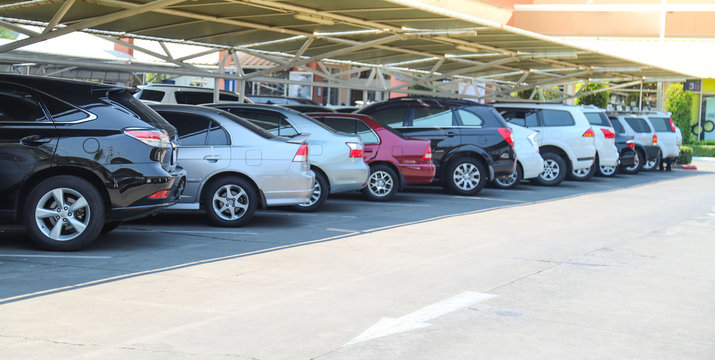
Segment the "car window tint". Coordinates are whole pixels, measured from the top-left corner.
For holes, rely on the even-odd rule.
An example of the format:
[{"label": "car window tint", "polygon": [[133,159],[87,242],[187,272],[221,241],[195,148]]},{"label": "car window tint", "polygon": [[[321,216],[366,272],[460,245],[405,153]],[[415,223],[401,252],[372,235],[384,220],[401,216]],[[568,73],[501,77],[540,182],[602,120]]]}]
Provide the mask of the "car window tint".
[{"label": "car window tint", "polygon": [[126,111],[126,112],[159,129],[166,130],[171,139],[175,139],[177,133],[174,127],[147,105],[132,95],[129,91],[123,90],[119,91],[113,91],[108,94],[108,99],[116,103],[114,104],[119,109]]},{"label": "car window tint", "polygon": [[542,109],[541,113],[544,126],[567,126],[574,125],[575,123],[574,119],[568,111],[554,110],[546,109]]},{"label": "car window tint", "polygon": [[156,90],[143,89],[139,95],[139,99],[146,100],[161,102],[164,97],[165,93],[164,91]]},{"label": "car window tint", "polygon": [[29,91],[6,84],[0,84],[0,122],[38,122],[47,120],[37,100]]},{"label": "car window tint", "polygon": [[611,118],[610,119],[612,124],[616,132],[620,134],[625,134],[625,129],[617,118],[613,117]]},{"label": "car window tint", "polygon": [[225,108],[230,112],[244,118],[257,125],[261,128],[274,135],[288,137],[298,135],[299,132],[288,122],[283,117],[280,113],[269,112],[252,109],[230,108]]},{"label": "car window tint", "polygon": [[500,114],[507,122],[518,125],[524,127],[535,127],[539,126],[538,122],[538,118],[536,112],[531,110],[525,109],[512,109],[500,111]]},{"label": "car window tint", "polygon": [[54,97],[42,94],[41,96],[54,122],[72,122],[85,120],[91,117],[89,114],[73,106],[55,98]]},{"label": "car window tint", "polygon": [[406,107],[402,106],[388,106],[387,107],[383,107],[373,110],[369,109],[364,113],[370,115],[374,120],[382,125],[394,128],[398,128],[403,127],[403,123],[405,114]]},{"label": "car window tint", "polygon": [[227,132],[217,123],[211,120],[210,125],[208,132],[208,137],[207,144],[215,146],[228,145],[230,144]]},{"label": "car window tint", "polygon": [[635,132],[642,133],[650,133],[651,129],[645,119],[633,117],[626,117],[625,119],[628,124]]},{"label": "car window tint", "polygon": [[180,104],[190,104],[195,105],[209,103],[213,102],[213,93],[209,92],[187,91],[176,91],[175,96],[176,102]]},{"label": "car window tint", "polygon": [[464,109],[459,109],[458,112],[461,121],[461,125],[466,126],[471,126],[480,127],[484,125],[484,120],[476,114],[473,113]]},{"label": "car window tint", "polygon": [[604,113],[600,112],[586,112],[585,115],[590,124],[593,125],[608,127],[612,127],[608,118]]},{"label": "car window tint", "polygon": [[380,142],[379,138],[375,132],[366,124],[360,120],[356,120],[357,134],[360,137],[364,144],[379,144]]},{"label": "car window tint", "polygon": [[412,125],[415,127],[448,127],[456,125],[454,122],[452,111],[450,108],[430,106],[432,107],[415,105],[417,106],[413,106],[413,118]]},{"label": "car window tint", "polygon": [[205,117],[196,115],[161,111],[159,113],[163,117],[177,129],[180,146],[205,146],[209,125],[211,120]]},{"label": "car window tint", "polygon": [[[239,99],[239,97],[237,96],[232,94],[220,93],[219,96],[219,100],[222,101],[238,101]],[[213,96],[212,99],[211,101],[213,101]]]},{"label": "car window tint", "polygon": [[670,119],[668,118],[662,117],[648,116],[656,132],[674,132],[670,125]]},{"label": "car window tint", "polygon": [[339,118],[327,117],[323,117],[315,120],[318,120],[322,123],[330,127],[336,131],[345,133],[353,135],[357,133],[356,122],[354,119],[348,118]]}]

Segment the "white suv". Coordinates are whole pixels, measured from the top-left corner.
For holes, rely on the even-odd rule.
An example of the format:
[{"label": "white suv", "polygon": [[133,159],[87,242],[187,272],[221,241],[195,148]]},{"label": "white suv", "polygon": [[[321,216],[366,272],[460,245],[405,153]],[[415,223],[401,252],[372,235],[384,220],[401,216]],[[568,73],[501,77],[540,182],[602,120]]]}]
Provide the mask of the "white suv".
[{"label": "white suv", "polygon": [[494,178],[491,184],[499,188],[507,189],[514,188],[523,179],[529,180],[538,177],[544,170],[544,162],[539,152],[538,133],[527,128],[511,123],[506,124],[512,131],[514,139],[514,149],[517,155],[517,165],[513,173],[509,175]]},{"label": "white suv", "polygon": [[558,185],[565,179],[568,174],[575,170],[587,169],[591,167],[596,157],[595,133],[584,114],[579,107],[570,105],[541,103],[498,103],[494,105],[507,122],[523,126],[538,132],[538,138],[540,146],[540,153],[544,161],[544,171],[534,180],[543,185]]},{"label": "white suv", "polygon": [[[659,163],[661,159],[671,161],[673,161],[678,158],[679,152],[678,137],[676,131],[676,127],[673,122],[671,117],[671,113],[667,112],[649,112],[644,113],[650,121],[658,137],[658,142],[657,144],[660,148],[660,155],[656,162]],[[682,137],[680,141],[682,142]]]},{"label": "white suv", "polygon": [[597,151],[597,156],[592,167],[589,169],[578,170],[571,174],[575,179],[583,179],[590,178],[596,171],[603,176],[611,176],[615,175],[619,161],[619,152],[615,144],[615,130],[604,110],[592,105],[587,106],[582,106],[581,108],[595,132],[595,143]]},{"label": "white suv", "polygon": [[[205,88],[190,86],[183,86],[168,84],[154,84],[152,83],[141,88],[134,96],[145,102],[152,103],[179,104],[187,104],[196,105],[209,103],[213,103],[214,99],[213,95],[214,91],[212,88]],[[230,91],[220,90],[219,95],[219,101],[224,102],[239,102],[239,95]]]}]

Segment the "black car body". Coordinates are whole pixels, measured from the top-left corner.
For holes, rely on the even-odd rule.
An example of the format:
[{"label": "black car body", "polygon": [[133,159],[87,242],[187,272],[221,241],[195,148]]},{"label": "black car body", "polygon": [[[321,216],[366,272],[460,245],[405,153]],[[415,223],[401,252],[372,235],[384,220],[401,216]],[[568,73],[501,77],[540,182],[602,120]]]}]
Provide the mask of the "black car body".
[{"label": "black car body", "polygon": [[628,167],[634,165],[635,161],[636,154],[635,149],[635,142],[632,137],[616,134],[615,140],[615,144],[619,152],[619,165],[622,167]]},{"label": "black car body", "polygon": [[[176,137],[175,129],[151,109],[132,96],[131,89],[109,85],[20,75],[0,75],[0,220],[24,224],[33,240],[45,248],[55,250],[75,250],[92,242],[106,226],[111,227],[120,221],[145,216],[177,201],[185,182],[185,172],[176,166],[176,148],[170,140]],[[90,205],[83,208],[84,217],[80,219],[81,212],[78,208],[86,201]],[[56,215],[45,214],[46,210],[57,211]],[[68,224],[61,227],[57,224],[60,220]]]},{"label": "black car body", "polygon": [[493,107],[479,104],[468,100],[416,97],[402,97],[372,104],[355,112],[370,115],[379,123],[403,133],[406,137],[426,139],[431,141],[433,161],[437,169],[435,179],[452,192],[464,195],[472,195],[478,193],[487,182],[497,177],[511,174],[515,169],[516,155],[513,149],[513,136],[505,121]]}]

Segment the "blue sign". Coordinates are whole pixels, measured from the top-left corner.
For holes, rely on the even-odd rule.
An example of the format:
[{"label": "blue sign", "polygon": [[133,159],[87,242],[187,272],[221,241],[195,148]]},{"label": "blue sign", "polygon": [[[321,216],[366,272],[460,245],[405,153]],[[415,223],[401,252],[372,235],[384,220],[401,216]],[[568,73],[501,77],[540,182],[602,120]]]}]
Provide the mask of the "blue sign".
[{"label": "blue sign", "polygon": [[686,91],[697,92],[701,91],[701,80],[689,80],[684,83],[683,88]]}]

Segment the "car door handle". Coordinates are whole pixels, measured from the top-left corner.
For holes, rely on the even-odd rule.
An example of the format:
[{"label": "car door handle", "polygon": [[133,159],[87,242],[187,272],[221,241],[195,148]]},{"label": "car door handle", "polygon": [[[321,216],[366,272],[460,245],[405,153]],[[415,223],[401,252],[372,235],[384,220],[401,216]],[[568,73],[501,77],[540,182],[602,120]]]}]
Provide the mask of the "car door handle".
[{"label": "car door handle", "polygon": [[452,131],[447,131],[446,134],[448,137],[454,137],[456,134],[456,132]]},{"label": "car door handle", "polygon": [[48,143],[53,140],[50,138],[42,138],[38,135],[30,135],[24,137],[20,139],[20,143],[24,145],[39,145],[43,144]]},{"label": "car door handle", "polygon": [[209,162],[214,163],[221,159],[221,156],[219,155],[208,155],[203,158],[203,159]]}]

